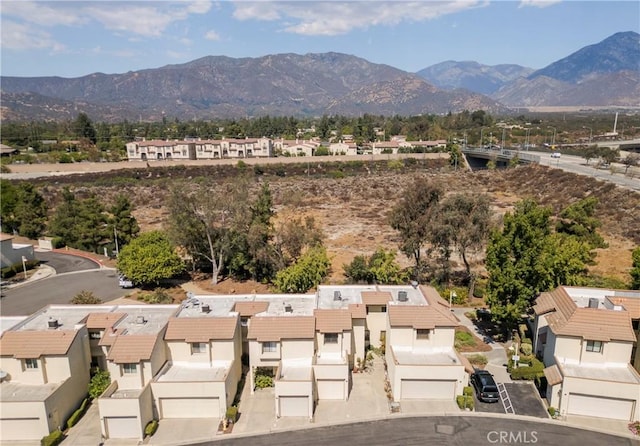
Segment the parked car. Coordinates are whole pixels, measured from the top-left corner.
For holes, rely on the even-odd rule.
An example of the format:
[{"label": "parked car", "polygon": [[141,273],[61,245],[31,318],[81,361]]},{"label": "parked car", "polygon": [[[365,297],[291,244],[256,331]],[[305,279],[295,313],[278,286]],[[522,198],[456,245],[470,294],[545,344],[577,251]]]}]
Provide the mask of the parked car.
[{"label": "parked car", "polygon": [[551,154],[551,157],[554,158],[559,158],[561,157],[561,153],[559,152],[555,152]]},{"label": "parked car", "polygon": [[492,375],[488,371],[482,370],[478,370],[470,376],[471,381],[476,393],[476,397],[482,402],[493,403],[498,402],[500,398],[497,385]]},{"label": "parked car", "polygon": [[119,286],[122,288],[133,288],[133,282],[125,276],[121,274],[119,276]]}]

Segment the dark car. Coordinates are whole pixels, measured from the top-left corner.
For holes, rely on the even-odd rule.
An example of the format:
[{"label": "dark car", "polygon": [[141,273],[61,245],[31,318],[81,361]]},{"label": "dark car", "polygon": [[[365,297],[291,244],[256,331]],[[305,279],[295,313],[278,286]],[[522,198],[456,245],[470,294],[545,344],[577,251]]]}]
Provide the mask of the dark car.
[{"label": "dark car", "polygon": [[478,370],[471,375],[471,381],[475,389],[476,395],[479,401],[490,403],[498,402],[500,398],[496,382],[491,374],[487,371],[482,370]]}]

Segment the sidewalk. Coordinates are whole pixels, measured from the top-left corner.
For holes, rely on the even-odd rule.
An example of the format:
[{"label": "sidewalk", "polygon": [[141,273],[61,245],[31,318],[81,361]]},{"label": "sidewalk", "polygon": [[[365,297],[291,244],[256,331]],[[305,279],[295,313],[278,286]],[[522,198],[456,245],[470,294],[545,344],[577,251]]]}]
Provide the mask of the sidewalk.
[{"label": "sidewalk", "polygon": [[[495,342],[491,340],[488,344],[493,350],[480,353],[487,357],[488,362],[485,369],[493,375],[497,382],[507,383],[511,383],[512,380],[506,369],[507,359],[506,348],[503,344]],[[469,307],[470,308],[453,308],[453,312],[460,321],[462,325],[469,329],[473,333],[481,339],[487,340],[486,334],[479,329],[464,313],[474,311],[477,309]]]},{"label": "sidewalk", "polygon": [[44,264],[40,264],[36,270],[27,271],[27,279],[17,282],[8,284],[3,286],[3,288],[10,289],[19,287],[23,285],[44,279],[56,275],[56,271],[51,267]]}]

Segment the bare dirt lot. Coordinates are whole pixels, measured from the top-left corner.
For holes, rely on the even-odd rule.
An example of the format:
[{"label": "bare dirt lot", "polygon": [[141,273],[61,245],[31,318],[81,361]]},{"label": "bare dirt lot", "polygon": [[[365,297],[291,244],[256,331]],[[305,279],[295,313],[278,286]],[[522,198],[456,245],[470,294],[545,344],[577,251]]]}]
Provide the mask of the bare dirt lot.
[{"label": "bare dirt lot", "polygon": [[[398,245],[397,235],[388,224],[389,209],[400,199],[403,188],[410,187],[416,175],[423,175],[443,185],[447,192],[486,193],[491,197],[497,218],[513,208],[514,203],[525,197],[530,197],[558,212],[574,201],[589,196],[596,196],[599,200],[597,215],[602,223],[601,232],[610,247],[598,251],[593,273],[616,277],[626,282],[631,264],[631,250],[640,244],[640,194],[592,178],[534,165],[496,171],[469,172],[461,169],[453,171],[439,155],[430,159],[425,157],[403,162],[404,166],[392,165],[392,161],[386,154],[378,161],[362,158],[331,163],[309,162],[295,163],[296,158],[286,159],[284,164],[261,164],[244,167],[235,163],[224,166],[198,165],[179,165],[171,167],[147,167],[139,165],[134,168],[80,175],[69,175],[31,180],[41,187],[50,204],[55,206],[63,186],[71,187],[79,196],[98,195],[108,201],[120,193],[128,194],[135,206],[135,215],[143,230],[162,227],[167,215],[165,201],[167,192],[177,184],[187,187],[194,182],[213,185],[241,174],[250,174],[257,183],[269,182],[278,219],[312,215],[324,230],[327,248],[332,258],[333,273],[328,281],[335,283],[343,282],[342,266],[359,254],[372,254],[376,248],[396,249]],[[258,293],[260,284],[249,284],[243,287],[227,283],[219,286],[219,291],[251,292],[254,288]],[[398,252],[398,260],[405,266],[410,265],[410,260]],[[471,258],[477,266],[482,264],[483,252]]]}]

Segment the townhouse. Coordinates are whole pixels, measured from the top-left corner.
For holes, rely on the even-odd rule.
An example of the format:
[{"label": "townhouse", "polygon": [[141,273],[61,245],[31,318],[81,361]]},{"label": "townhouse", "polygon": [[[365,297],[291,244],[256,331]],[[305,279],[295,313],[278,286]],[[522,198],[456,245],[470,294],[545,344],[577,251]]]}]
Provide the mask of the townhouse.
[{"label": "townhouse", "polygon": [[389,377],[395,400],[414,399],[453,399],[467,382],[467,370],[453,348],[455,326],[459,323],[435,290],[430,287],[355,285],[351,286],[320,286],[314,295],[274,295],[190,296],[179,305],[52,305],[26,318],[0,318],[0,378],[0,421],[4,440],[32,440],[41,438],[64,424],[86,396],[91,370],[97,368],[110,371],[111,383],[97,401],[102,433],[105,438],[143,438],[145,426],[153,419],[182,418],[208,418],[217,423],[233,403],[243,372],[252,392],[257,390],[257,380],[264,375],[272,378],[276,417],[312,417],[318,400],[348,400],[353,371],[366,356],[367,347],[385,348]]},{"label": "townhouse", "polygon": [[195,140],[191,139],[182,141],[176,140],[172,141],[166,140],[148,140],[130,142],[126,144],[128,161],[169,160],[175,159],[182,160],[211,159],[261,157],[273,157],[273,141],[268,138],[225,139],[219,140]]},{"label": "townhouse", "polygon": [[281,154],[287,156],[313,156],[320,145],[321,145],[319,141],[311,140],[290,140],[278,139],[280,140],[275,140],[273,144],[275,153]]},{"label": "townhouse", "polygon": [[544,372],[547,382],[546,397],[549,405],[558,409],[561,416],[578,415],[632,421],[640,420],[640,376],[631,363],[636,357],[638,305],[640,301],[640,292],[562,286],[552,291],[543,293],[536,299],[534,327],[534,352],[543,359],[545,367]]}]

